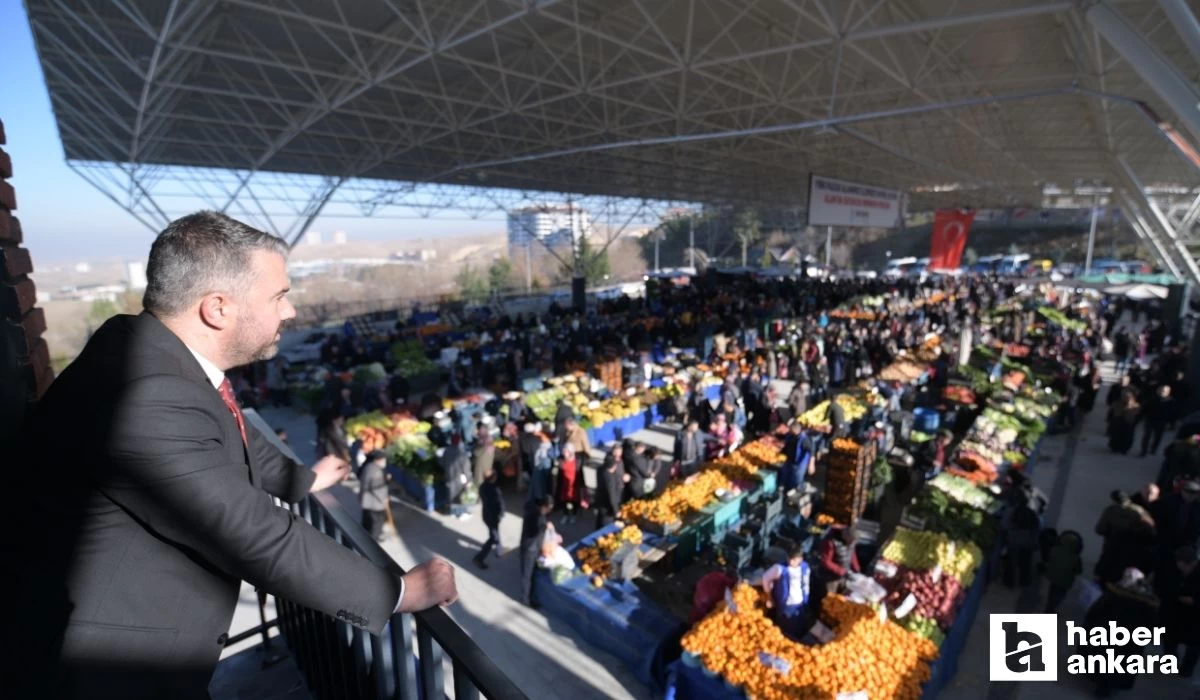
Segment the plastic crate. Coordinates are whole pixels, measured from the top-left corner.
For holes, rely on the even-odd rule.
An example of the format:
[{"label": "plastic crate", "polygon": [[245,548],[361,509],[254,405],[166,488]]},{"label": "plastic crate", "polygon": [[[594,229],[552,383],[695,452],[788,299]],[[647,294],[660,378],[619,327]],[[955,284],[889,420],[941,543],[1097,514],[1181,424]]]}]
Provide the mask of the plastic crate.
[{"label": "plastic crate", "polygon": [[765,494],[773,494],[777,491],[778,475],[778,471],[773,469],[760,469],[757,474],[762,483],[762,492]]},{"label": "plastic crate", "polygon": [[763,520],[770,521],[782,515],[784,500],[782,494],[778,494],[775,498],[766,501],[763,517]]},{"label": "plastic crate", "polygon": [[736,498],[726,503],[716,503],[705,507],[702,512],[712,515],[714,530],[726,528],[735,522],[740,518],[743,498]]},{"label": "plastic crate", "polygon": [[735,566],[739,571],[749,566],[753,558],[754,548],[754,539],[743,537],[734,533],[728,533],[724,539],[723,546],[727,563]]},{"label": "plastic crate", "polygon": [[682,527],[682,523],[679,520],[672,523],[662,524],[644,519],[639,519],[638,526],[642,531],[661,536],[671,535],[679,531]]}]

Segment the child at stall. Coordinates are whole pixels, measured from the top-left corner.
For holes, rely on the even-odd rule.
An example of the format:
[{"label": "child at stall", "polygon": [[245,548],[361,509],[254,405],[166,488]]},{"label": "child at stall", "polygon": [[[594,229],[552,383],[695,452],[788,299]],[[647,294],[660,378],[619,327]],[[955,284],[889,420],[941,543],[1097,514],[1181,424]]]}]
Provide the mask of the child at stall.
[{"label": "child at stall", "polygon": [[762,584],[768,595],[767,606],[772,610],[775,621],[786,637],[798,642],[806,634],[811,623],[808,617],[807,607],[810,591],[810,567],[804,560],[803,548],[797,547],[790,551],[787,564],[775,564],[763,575]]}]

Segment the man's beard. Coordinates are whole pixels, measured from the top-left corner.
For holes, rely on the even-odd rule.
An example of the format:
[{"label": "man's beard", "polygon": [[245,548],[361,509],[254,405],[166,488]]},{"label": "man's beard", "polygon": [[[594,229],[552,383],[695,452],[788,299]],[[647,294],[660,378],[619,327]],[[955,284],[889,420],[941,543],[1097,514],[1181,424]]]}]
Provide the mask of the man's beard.
[{"label": "man's beard", "polygon": [[272,333],[269,340],[265,342],[258,342],[246,332],[240,328],[235,336],[231,354],[236,366],[242,366],[255,362],[269,360],[276,356],[278,349],[276,337],[278,332]]}]

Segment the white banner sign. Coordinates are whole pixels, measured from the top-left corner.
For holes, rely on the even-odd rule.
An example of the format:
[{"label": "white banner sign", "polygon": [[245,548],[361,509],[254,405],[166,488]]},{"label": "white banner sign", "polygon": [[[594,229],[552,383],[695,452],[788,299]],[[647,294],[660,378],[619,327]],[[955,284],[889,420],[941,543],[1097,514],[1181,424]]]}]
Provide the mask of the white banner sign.
[{"label": "white banner sign", "polygon": [[902,196],[900,192],[819,176],[813,174],[810,178],[809,209],[809,225],[825,225],[892,228],[899,224],[902,206]]}]

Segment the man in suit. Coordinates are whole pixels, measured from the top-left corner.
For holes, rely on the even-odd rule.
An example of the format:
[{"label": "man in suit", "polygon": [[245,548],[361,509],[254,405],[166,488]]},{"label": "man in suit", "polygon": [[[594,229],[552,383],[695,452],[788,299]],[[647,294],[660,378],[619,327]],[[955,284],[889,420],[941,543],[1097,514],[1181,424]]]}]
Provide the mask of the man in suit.
[{"label": "man in suit", "polygon": [[[456,600],[453,569],[441,559],[425,562],[400,578],[317,531],[270,497],[294,503],[345,478],[349,466],[337,456],[325,456],[311,470],[286,458],[239,412],[225,371],[276,355],[280,326],[296,314],[287,298],[286,243],[215,212],[202,212],[174,221],[156,238],[149,256],[143,314],[113,317],[94,334],[78,358],[62,372],[33,411],[19,458],[17,516],[24,529],[11,570],[0,577],[17,583],[14,611],[22,643],[8,647],[24,671],[16,680],[29,688],[5,686],[11,697],[76,698],[207,698],[207,687],[225,641],[243,579],[269,593],[379,635],[394,611],[415,611]],[[56,486],[47,489],[46,475],[53,473]]]}]

